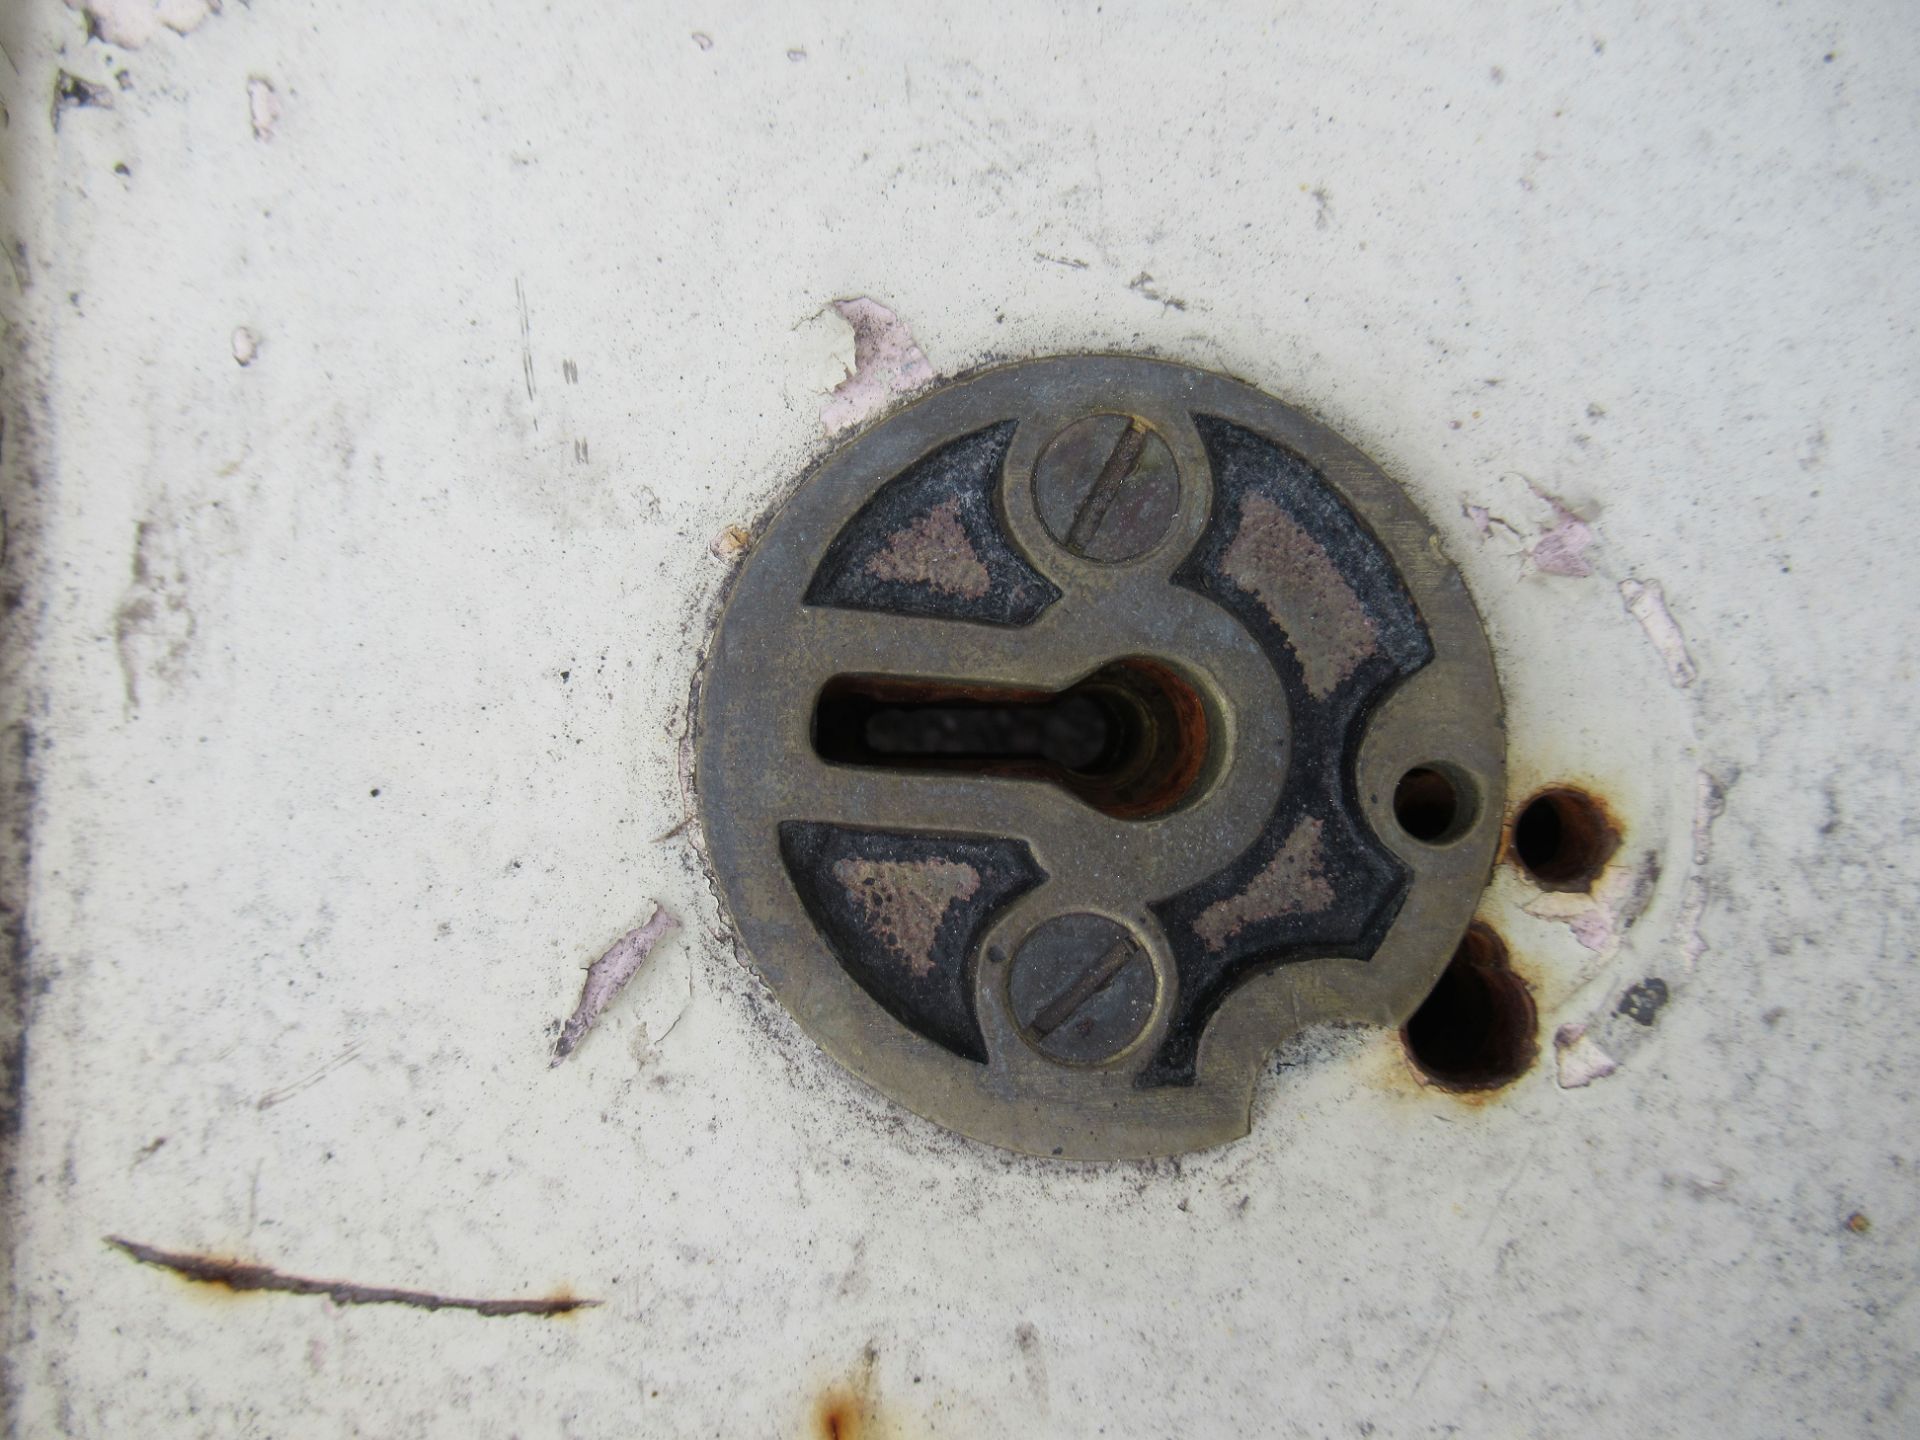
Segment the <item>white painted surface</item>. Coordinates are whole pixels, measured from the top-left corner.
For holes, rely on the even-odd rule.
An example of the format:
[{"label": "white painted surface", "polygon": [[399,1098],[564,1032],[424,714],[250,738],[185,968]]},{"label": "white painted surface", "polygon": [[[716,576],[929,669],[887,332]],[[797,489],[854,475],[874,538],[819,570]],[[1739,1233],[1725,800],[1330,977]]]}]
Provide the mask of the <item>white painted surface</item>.
[{"label": "white painted surface", "polygon": [[[829,1386],[855,1385],[875,1433],[907,1435],[1898,1435],[1916,1429],[1916,1149],[1911,519],[1917,33],[1905,6],[1291,6],[1261,18],[1184,5],[839,12],[821,6],[240,5],[124,52],[56,0],[32,0],[3,18],[7,156],[9,565],[36,568],[30,1071],[18,1184],[11,1382],[20,1434],[598,1436],[803,1434]],[[1642,914],[1558,915],[1504,871],[1483,908],[1539,984],[1544,1031],[1579,1022],[1619,1069],[1562,1091],[1552,1054],[1506,1098],[1477,1108],[1417,1091],[1390,1036],[1339,1035],[1283,1055],[1243,1143],[1175,1165],[1062,1168],[967,1145],[858,1088],[801,1037],[735,958],[681,820],[677,749],[727,524],[750,522],[821,449],[822,306],[864,294],[896,309],[938,371],[1065,349],[1141,349],[1232,372],[1322,414],[1408,484],[1475,586],[1508,681],[1515,781],[1591,780],[1628,821],[1624,866],[1659,865]],[[107,1233],[366,1283],[504,1297],[567,1288],[607,1303],[562,1322],[214,1297],[105,1248]],[[686,920],[566,1066],[547,1062],[586,965],[658,899]],[[1674,992],[1652,1028],[1610,1014],[1623,986],[1654,974]],[[1588,575],[1563,573],[1567,537],[1527,481],[1592,527]],[[113,94],[49,122],[59,69]],[[1482,541],[1469,506],[1514,526]]]}]

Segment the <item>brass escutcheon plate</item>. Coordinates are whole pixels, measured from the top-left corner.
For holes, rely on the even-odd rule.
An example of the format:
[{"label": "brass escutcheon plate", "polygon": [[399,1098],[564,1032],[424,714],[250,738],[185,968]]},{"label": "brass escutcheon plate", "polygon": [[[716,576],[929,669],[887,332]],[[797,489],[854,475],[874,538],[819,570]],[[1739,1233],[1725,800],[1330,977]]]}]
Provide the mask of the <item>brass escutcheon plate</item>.
[{"label": "brass escutcheon plate", "polygon": [[1479,615],[1430,524],[1377,465],[1320,422],[1234,379],[1156,360],[1088,355],[1011,364],[947,384],[831,453],[766,524],[733,579],[699,683],[694,736],[701,825],[720,890],[758,970],[799,1023],[843,1066],[913,1111],[979,1140],[1042,1156],[1111,1160],[1183,1153],[1243,1136],[1263,1057],[1304,1026],[1326,1021],[1401,1024],[1445,969],[1490,875],[1504,809],[1504,735],[1499,685]]}]

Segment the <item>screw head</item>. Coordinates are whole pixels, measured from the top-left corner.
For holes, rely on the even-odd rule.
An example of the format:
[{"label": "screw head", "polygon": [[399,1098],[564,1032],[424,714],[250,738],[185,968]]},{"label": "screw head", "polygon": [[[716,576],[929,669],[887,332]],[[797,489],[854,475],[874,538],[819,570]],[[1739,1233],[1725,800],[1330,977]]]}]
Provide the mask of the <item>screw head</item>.
[{"label": "screw head", "polygon": [[1112,564],[1133,559],[1152,549],[1166,535],[1179,506],[1179,477],[1170,449],[1157,433],[1135,416],[1101,413],[1067,425],[1044,449],[1035,464],[1033,483],[1037,511],[1051,537],[1071,554]]},{"label": "screw head", "polygon": [[1107,917],[1087,912],[1057,916],[1036,928],[1015,952],[1009,984],[1013,1013],[1029,1043],[1047,1058],[1066,1064],[1096,1064],[1118,1055],[1144,1031],[1151,1018],[1159,984],[1149,955],[1130,930]]}]

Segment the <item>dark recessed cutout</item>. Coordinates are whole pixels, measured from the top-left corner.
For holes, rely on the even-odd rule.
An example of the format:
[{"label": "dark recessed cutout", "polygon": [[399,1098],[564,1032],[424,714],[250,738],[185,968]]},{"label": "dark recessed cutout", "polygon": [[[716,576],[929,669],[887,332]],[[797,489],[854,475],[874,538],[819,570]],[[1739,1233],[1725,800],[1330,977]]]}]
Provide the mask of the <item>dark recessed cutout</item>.
[{"label": "dark recessed cutout", "polygon": [[1537,794],[1522,807],[1513,825],[1509,851],[1516,862],[1542,888],[1561,891],[1589,890],[1619,847],[1620,837],[1599,801],[1584,792],[1568,787],[1555,787]]},{"label": "dark recessed cutout", "polygon": [[1470,826],[1472,818],[1472,805],[1459,780],[1448,770],[1430,765],[1408,770],[1397,784],[1394,796],[1395,818],[1402,830],[1413,838],[1427,844],[1436,844],[1455,839]]},{"label": "dark recessed cutout", "polygon": [[813,747],[825,761],[854,766],[1040,779],[1052,782],[1104,813],[1120,818],[1146,818],[1177,807],[1195,789],[1209,752],[1209,720],[1200,695],[1180,673],[1155,661],[1132,657],[1108,665],[1060,692],[992,685],[845,675],[830,680],[819,695],[813,719]]},{"label": "dark recessed cutout", "polygon": [[1494,931],[1476,922],[1470,929],[1434,989],[1402,1029],[1402,1039],[1412,1063],[1432,1084],[1454,1091],[1483,1091],[1504,1087],[1528,1071],[1538,1054],[1536,1009],[1529,987],[1509,966],[1506,947]]}]

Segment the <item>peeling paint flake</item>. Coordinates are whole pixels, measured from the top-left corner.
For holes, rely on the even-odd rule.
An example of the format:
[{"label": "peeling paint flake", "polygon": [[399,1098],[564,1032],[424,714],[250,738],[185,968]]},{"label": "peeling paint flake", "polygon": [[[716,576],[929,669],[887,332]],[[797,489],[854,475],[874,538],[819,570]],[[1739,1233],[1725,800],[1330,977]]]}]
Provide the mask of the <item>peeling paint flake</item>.
[{"label": "peeling paint flake", "polygon": [[221,0],[66,0],[67,7],[84,15],[89,35],[126,49],[140,49],[164,29],[184,36],[196,29],[211,15],[221,11]]},{"label": "peeling paint flake", "polygon": [[248,80],[247,87],[250,121],[255,138],[263,142],[270,142],[281,115],[281,104],[276,89],[270,81],[255,75]]},{"label": "peeling paint flake", "polygon": [[[69,110],[88,108],[114,109],[114,95],[105,86],[96,84],[62,69],[56,72],[50,115],[52,129],[58,133],[63,113]],[[15,273],[18,282],[20,270],[16,262]]]},{"label": "peeling paint flake", "polygon": [[556,1066],[573,1053],[605,1009],[621,991],[662,938],[677,927],[678,921],[663,907],[656,905],[650,920],[623,936],[588,968],[579,1003],[560,1033],[549,1068]]},{"label": "peeling paint flake", "polygon": [[1574,578],[1586,578],[1594,573],[1592,562],[1586,558],[1585,551],[1595,543],[1597,536],[1590,525],[1556,499],[1542,495],[1554,509],[1555,521],[1529,549],[1528,558],[1533,567],[1543,573]]},{"label": "peeling paint flake", "polygon": [[1615,1072],[1618,1063],[1598,1045],[1583,1024],[1567,1024],[1560,1026],[1555,1035],[1557,1082],[1561,1089],[1582,1088]]},{"label": "peeling paint flake", "polygon": [[852,370],[833,388],[821,414],[822,425],[830,435],[847,430],[873,416],[895,400],[932,384],[937,376],[908,329],[895,312],[866,296],[835,301],[831,308],[853,328],[854,362]]},{"label": "peeling paint flake", "polygon": [[165,517],[149,517],[137,523],[131,566],[131,582],[115,615],[115,643],[121,666],[126,716],[131,719],[141,706],[141,681],[146,678],[170,687],[186,677],[191,648],[199,623],[189,599],[188,581],[175,524]]},{"label": "peeling paint flake", "polygon": [[1615,954],[1626,933],[1647,909],[1659,876],[1658,860],[1649,854],[1637,865],[1615,864],[1587,895],[1575,892],[1547,892],[1522,907],[1528,915],[1565,923],[1582,946],[1605,959]]},{"label": "peeling paint flake", "polygon": [[1556,495],[1522,474],[1507,472],[1495,486],[1501,493],[1495,497],[1507,510],[1507,514],[1498,513],[1488,504],[1464,499],[1460,507],[1483,543],[1490,543],[1519,561],[1521,577],[1537,574],[1586,579],[1596,572],[1588,553],[1601,539],[1595,525]]},{"label": "peeling paint flake", "polygon": [[1629,579],[1620,582],[1619,591],[1628,610],[1640,624],[1667,667],[1671,683],[1677,688],[1690,687],[1698,677],[1698,670],[1688,651],[1683,633],[1668,608],[1660,582]]}]

